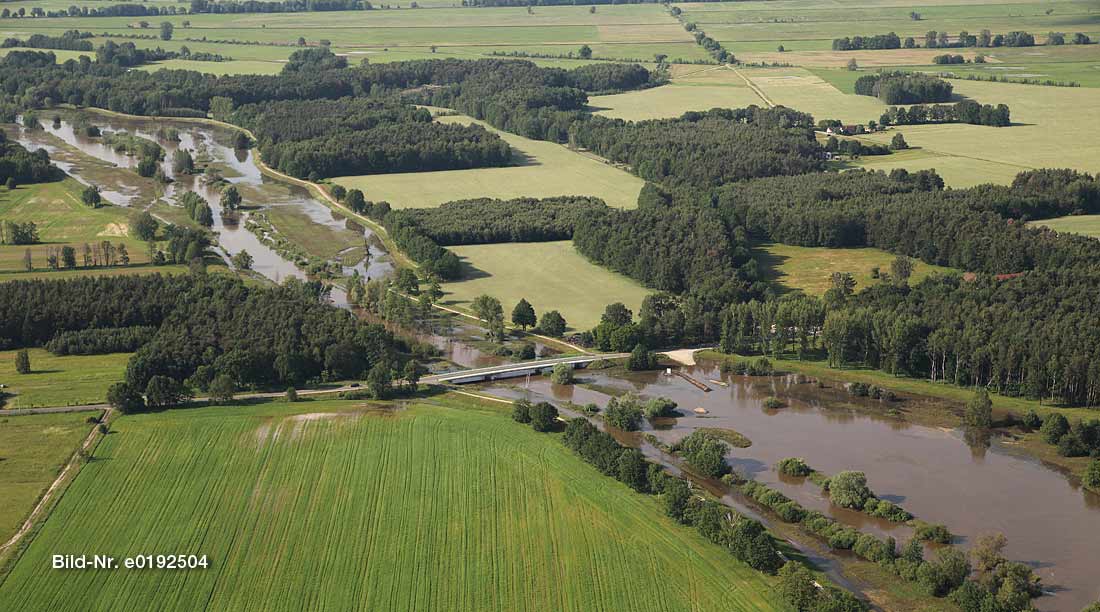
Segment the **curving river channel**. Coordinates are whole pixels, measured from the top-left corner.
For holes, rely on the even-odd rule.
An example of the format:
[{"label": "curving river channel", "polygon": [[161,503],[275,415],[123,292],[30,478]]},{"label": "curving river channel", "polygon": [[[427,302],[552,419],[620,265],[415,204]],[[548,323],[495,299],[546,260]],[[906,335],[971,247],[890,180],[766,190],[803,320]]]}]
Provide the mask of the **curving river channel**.
[{"label": "curving river channel", "polygon": [[[1007,557],[1032,565],[1049,593],[1035,602],[1040,610],[1075,612],[1100,598],[1100,498],[1057,470],[1014,449],[1010,442],[994,439],[986,446],[970,447],[961,430],[916,425],[888,416],[879,401],[850,398],[838,384],[826,389],[798,382],[794,377],[754,378],[721,374],[714,363],[702,363],[684,370],[697,380],[709,382],[712,392],[703,392],[681,378],[658,372],[584,371],[575,386],[556,386],[540,376],[518,384],[487,384],[482,391],[500,397],[605,405],[612,396],[627,392],[675,399],[683,416],[645,430],[664,443],[673,443],[699,427],[734,429],[753,441],[750,448],[731,450],[727,458],[737,470],[775,488],[809,508],[818,509],[843,522],[871,532],[892,535],[904,543],[912,529],[833,506],[813,483],[779,476],[772,466],[783,457],[798,456],[820,471],[830,474],[849,469],[865,471],[873,491],[927,521],[946,524],[964,547],[984,532],[1002,532],[1008,537]],[[172,184],[160,187],[132,172],[113,172],[110,182],[101,180],[110,165],[133,169],[138,161],[74,130],[69,113],[58,124],[43,116],[43,130],[18,130],[18,140],[29,148],[46,148],[57,165],[82,182],[102,185],[104,197],[116,205],[143,207],[154,201],[171,202],[184,190],[195,190],[212,204],[220,247],[230,255],[246,250],[255,258],[254,270],[274,281],[306,275],[243,227],[244,220],[221,216],[218,193],[194,176],[175,176]],[[358,265],[360,274],[374,278],[392,271],[392,264],[371,232],[317,201],[305,188],[261,174],[250,152],[232,148],[232,130],[190,122],[133,119],[93,114],[88,115],[103,131],[127,131],[158,142],[168,151],[163,169],[171,176],[171,153],[179,148],[203,152],[241,192],[250,211],[292,206],[318,225],[361,233],[370,248],[369,266]],[[424,336],[453,362],[469,368],[501,361],[449,336]],[[678,471],[679,462],[638,435],[613,431],[622,441],[639,446],[650,458]],[[749,515],[759,516],[755,505],[741,495],[714,488],[728,504]],[[831,556],[805,551],[839,582],[847,584]],[[769,411],[763,401],[774,394],[784,400],[788,407]],[[156,135],[160,126],[178,129],[178,143]],[[336,288],[333,302],[346,306],[345,296]],[[906,398],[909,407],[928,399]],[[89,159],[107,162],[97,168]]]}]

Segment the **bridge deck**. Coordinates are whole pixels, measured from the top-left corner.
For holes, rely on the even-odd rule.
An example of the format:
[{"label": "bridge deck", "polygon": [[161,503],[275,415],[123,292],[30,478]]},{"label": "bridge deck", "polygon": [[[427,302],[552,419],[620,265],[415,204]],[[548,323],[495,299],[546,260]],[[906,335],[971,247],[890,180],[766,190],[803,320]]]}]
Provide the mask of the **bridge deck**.
[{"label": "bridge deck", "polygon": [[523,376],[548,371],[558,364],[568,364],[576,368],[586,366],[595,361],[628,357],[629,353],[583,355],[506,364],[482,368],[477,368],[422,377],[422,382],[431,383],[449,383],[460,384],[479,381]]}]

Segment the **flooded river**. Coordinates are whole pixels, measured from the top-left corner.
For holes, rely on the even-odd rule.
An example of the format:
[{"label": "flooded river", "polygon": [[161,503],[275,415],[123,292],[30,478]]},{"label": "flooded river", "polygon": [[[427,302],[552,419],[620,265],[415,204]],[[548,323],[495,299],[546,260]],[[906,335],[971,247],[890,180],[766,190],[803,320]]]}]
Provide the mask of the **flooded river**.
[{"label": "flooded river", "polygon": [[[704,393],[681,378],[656,372],[585,371],[576,386],[555,386],[543,377],[487,385],[483,390],[500,397],[605,405],[612,395],[628,392],[675,399],[683,416],[645,431],[670,444],[701,427],[734,429],[752,440],[752,447],[731,450],[727,456],[733,468],[775,488],[809,508],[818,509],[863,530],[907,540],[912,529],[832,506],[816,485],[804,480],[780,477],[772,467],[783,457],[798,456],[828,475],[849,469],[866,472],[872,490],[926,521],[946,524],[964,548],[982,533],[1001,532],[1008,537],[1007,557],[1032,565],[1050,594],[1035,601],[1040,610],[1075,612],[1100,597],[1100,496],[1083,491],[1075,481],[997,439],[973,448],[960,431],[909,424],[887,414],[889,404],[851,397],[841,388],[798,383],[794,377],[754,378],[721,374],[715,364],[702,364],[684,370],[699,381],[722,380],[727,386],[707,382],[713,391]],[[45,147],[59,167],[84,182],[101,185],[104,197],[119,206],[144,207],[154,201],[173,202],[182,191],[195,190],[211,204],[221,248],[230,255],[246,250],[255,258],[254,270],[275,281],[305,274],[243,227],[249,211],[236,218],[221,215],[218,192],[194,176],[175,176],[175,183],[160,187],[132,172],[114,172],[111,185],[94,179],[96,169],[72,153],[59,150],[55,136],[95,159],[124,168],[135,168],[137,161],[75,131],[67,115],[56,125],[48,112],[41,131],[18,130],[17,138],[29,148]],[[360,275],[375,277],[388,273],[393,265],[369,231],[329,209],[300,186],[267,177],[256,167],[251,152],[232,148],[232,131],[194,123],[165,120],[133,120],[90,114],[93,123],[105,131],[127,131],[158,142],[168,151],[163,169],[171,176],[171,153],[181,147],[210,158],[230,182],[238,186],[250,211],[293,206],[316,224],[361,233],[370,246],[370,267],[359,265]],[[492,366],[505,360],[468,344],[481,332],[457,320],[451,334],[421,336],[442,350],[448,360],[462,367]],[[636,434],[617,433],[621,439],[641,446],[646,454],[675,470],[678,463]],[[755,515],[754,506],[734,492],[723,500],[744,513]],[[843,583],[834,560],[808,551],[834,578]],[[777,410],[765,409],[763,400],[775,394],[788,406]],[[157,136],[159,127],[177,128],[179,143]],[[923,400],[909,397],[901,405],[910,409]],[[334,302],[344,304],[344,295],[334,290]]]},{"label": "flooded river", "polygon": [[[794,376],[757,378],[721,374],[713,363],[683,369],[713,389],[705,393],[681,378],[658,372],[641,373],[588,371],[578,373],[579,385],[558,387],[544,378],[487,386],[484,391],[503,397],[527,396],[562,403],[605,405],[612,395],[631,391],[645,397],[665,396],[677,401],[682,416],[655,429],[647,423],[643,429],[669,445],[701,427],[734,429],[752,440],[751,448],[730,450],[727,457],[734,469],[779,490],[808,508],[820,510],[843,522],[873,533],[893,535],[902,543],[910,537],[913,529],[833,506],[813,482],[779,476],[773,467],[781,458],[801,456],[814,468],[830,475],[848,469],[866,472],[871,489],[879,496],[899,504],[922,520],[946,524],[965,549],[980,534],[999,531],[1009,538],[1005,556],[1032,565],[1050,594],[1035,601],[1040,610],[1076,612],[1100,597],[1100,496],[1087,492],[1058,471],[1016,451],[1011,444],[995,439],[986,447],[971,448],[961,431],[909,424],[884,414],[889,406],[876,400],[852,398],[840,387],[820,389],[815,384],[797,383]],[[764,408],[764,399],[774,395],[784,400],[788,407],[775,410]],[[653,456],[653,449],[635,433],[633,439]],[[911,409],[921,399],[906,399],[902,404]],[[708,381],[723,380],[727,388]],[[745,499],[726,500],[744,505]]]},{"label": "flooded river", "polygon": [[[276,283],[287,277],[305,278],[306,274],[244,227],[249,214],[276,207],[290,207],[316,224],[342,231],[351,231],[362,236],[371,256],[355,265],[343,268],[348,276],[356,269],[364,277],[376,278],[392,271],[392,262],[371,231],[320,202],[304,187],[263,174],[254,162],[253,150],[233,149],[234,130],[210,125],[165,119],[136,119],[89,113],[83,115],[104,133],[127,132],[157,142],[167,151],[161,168],[174,182],[160,186],[152,179],[140,177],[135,171],[112,171],[107,165],[134,170],[140,159],[116,151],[97,137],[88,137],[73,123],[77,113],[60,112],[61,121],[54,123],[52,111],[40,115],[42,130],[19,129],[13,136],[29,149],[45,148],[57,166],[81,182],[98,185],[104,198],[115,205],[143,209],[153,202],[176,204],[178,197],[187,191],[195,191],[210,203],[220,248],[229,256],[245,250],[254,258],[253,270]],[[226,181],[237,186],[243,198],[244,211],[223,215],[219,205],[220,191],[216,185],[208,184],[202,175],[174,174],[172,167],[173,152],[180,149],[189,150],[193,157],[215,166]],[[101,164],[59,146],[56,139],[60,139]],[[346,306],[346,295],[334,288],[333,301]],[[167,138],[160,128],[173,128],[179,141]]]}]

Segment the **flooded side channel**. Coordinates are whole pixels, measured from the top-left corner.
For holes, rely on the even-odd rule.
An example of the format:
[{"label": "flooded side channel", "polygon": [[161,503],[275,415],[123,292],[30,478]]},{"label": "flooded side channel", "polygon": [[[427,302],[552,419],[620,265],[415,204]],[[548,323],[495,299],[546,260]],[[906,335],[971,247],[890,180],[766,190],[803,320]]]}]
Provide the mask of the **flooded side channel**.
[{"label": "flooded side channel", "polygon": [[[803,504],[865,531],[894,536],[902,543],[912,536],[912,528],[833,506],[817,485],[807,481],[780,476],[773,467],[782,458],[797,456],[827,475],[853,469],[867,473],[869,485],[881,497],[901,505],[921,520],[946,524],[965,549],[981,534],[1000,531],[1009,538],[1005,556],[1032,566],[1050,594],[1034,601],[1039,610],[1076,612],[1100,597],[1100,497],[1079,487],[1063,474],[1013,449],[1011,444],[993,438],[987,448],[968,446],[962,431],[910,424],[885,414],[886,407],[876,400],[850,398],[843,389],[796,383],[795,377],[756,378],[721,374],[715,364],[702,364],[684,370],[699,381],[720,380],[729,386],[710,383],[711,392],[702,392],[681,378],[659,372],[579,371],[577,385],[559,387],[543,377],[516,384],[489,384],[482,389],[496,396],[604,406],[613,395],[631,392],[646,397],[666,397],[677,401],[681,416],[655,429],[646,422],[643,431],[670,445],[699,428],[728,428],[742,433],[753,442],[749,448],[730,450],[727,457],[734,469],[772,487]],[[627,434],[652,457],[661,453],[636,434]],[[787,407],[775,410],[765,408],[764,400],[773,395],[783,399]],[[727,503],[746,506],[735,494]],[[852,404],[866,404],[858,411]]]},{"label": "flooded side channel", "polygon": [[[213,231],[217,232],[219,246],[229,257],[245,250],[254,258],[253,270],[275,283],[288,277],[305,278],[307,274],[245,227],[250,214],[284,207],[317,225],[362,236],[362,250],[370,253],[355,264],[343,268],[343,274],[349,275],[356,271],[365,278],[378,278],[393,271],[392,262],[379,241],[371,231],[320,202],[305,187],[265,175],[256,164],[253,151],[233,148],[234,131],[216,126],[168,119],[127,118],[88,112],[58,111],[59,121],[53,121],[54,113],[49,112],[40,117],[42,129],[19,128],[12,136],[29,149],[45,148],[57,166],[81,182],[99,186],[103,197],[113,204],[141,210],[156,204],[178,205],[177,199],[188,191],[196,192],[209,202],[214,218]],[[160,168],[173,181],[165,185],[136,174],[138,158],[117,152],[100,137],[88,137],[77,123],[81,118],[105,133],[126,132],[157,142],[167,152]],[[224,212],[220,208],[221,187],[200,174],[176,174],[171,167],[174,151],[188,150],[196,162],[213,167],[224,180],[237,187],[243,198],[242,211]],[[110,172],[111,183],[102,181],[104,164],[132,171]],[[333,289],[333,302],[346,307],[346,296],[337,288]],[[168,137],[167,129],[172,129],[177,140]],[[100,168],[94,168],[94,160],[101,162]],[[61,142],[80,152],[62,146]]]}]

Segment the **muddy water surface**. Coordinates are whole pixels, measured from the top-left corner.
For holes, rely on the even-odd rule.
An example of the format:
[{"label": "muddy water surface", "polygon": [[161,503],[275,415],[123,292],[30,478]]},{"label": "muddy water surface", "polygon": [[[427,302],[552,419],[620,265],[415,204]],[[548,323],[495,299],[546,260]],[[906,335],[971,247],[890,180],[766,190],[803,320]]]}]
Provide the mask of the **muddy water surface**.
[{"label": "muddy water surface", "polygon": [[[806,480],[780,477],[773,467],[783,457],[801,456],[814,468],[831,475],[847,469],[863,471],[876,495],[902,505],[920,519],[947,524],[964,548],[982,533],[1003,532],[1008,538],[1006,557],[1032,565],[1050,594],[1035,601],[1038,609],[1076,612],[1100,597],[1100,496],[1085,491],[1063,474],[1014,450],[1010,443],[995,439],[971,448],[962,431],[908,424],[886,414],[889,404],[850,398],[842,388],[818,389],[815,384],[798,384],[794,377],[758,378],[723,375],[713,365],[704,364],[683,370],[713,389],[709,393],[700,391],[681,378],[660,373],[579,372],[580,386],[557,386],[542,378],[510,385],[495,384],[485,390],[504,397],[528,396],[561,402],[606,404],[611,395],[629,392],[677,400],[682,416],[654,429],[647,423],[644,430],[669,444],[702,427],[735,429],[753,441],[750,448],[729,450],[728,458],[733,468],[775,488],[809,508],[819,509],[839,520],[871,532],[892,535],[902,543],[911,536],[911,528],[832,506],[817,486]],[[764,400],[774,394],[784,400],[788,407],[776,410],[764,409]],[[727,382],[727,388],[711,383],[711,379]],[[694,408],[703,408],[707,414],[695,414]]]}]

